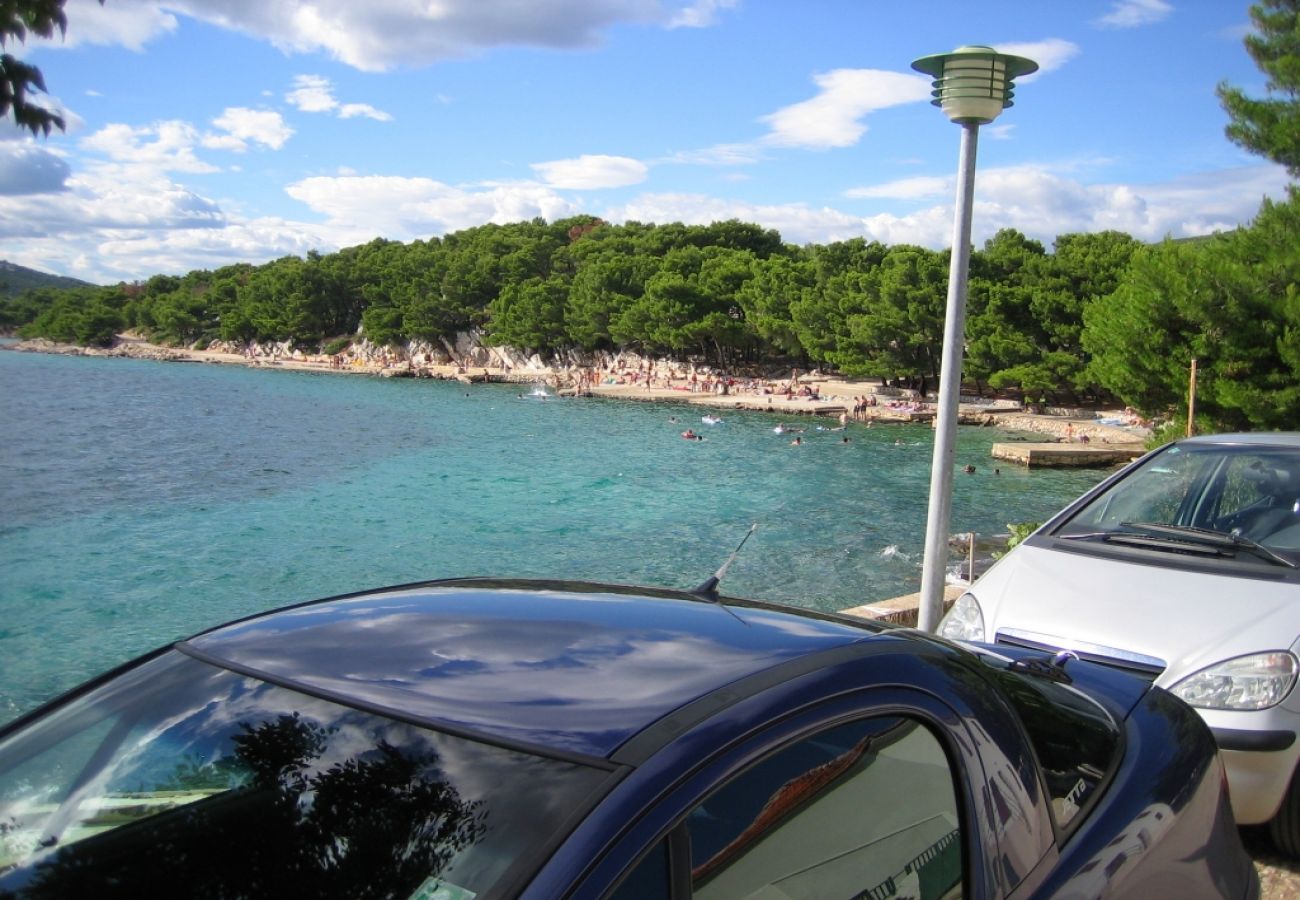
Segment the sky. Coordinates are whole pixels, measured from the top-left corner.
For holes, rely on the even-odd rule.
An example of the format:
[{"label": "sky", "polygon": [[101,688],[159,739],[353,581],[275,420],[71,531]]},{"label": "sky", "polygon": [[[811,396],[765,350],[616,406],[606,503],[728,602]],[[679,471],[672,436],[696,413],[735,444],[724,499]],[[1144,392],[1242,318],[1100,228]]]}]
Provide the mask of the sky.
[{"label": "sky", "polygon": [[612,223],[752,221],[801,246],[858,238],[941,249],[951,246],[960,130],[930,103],[930,79],[910,67],[920,57],[978,43],[1035,60],[1040,70],[1016,80],[1014,105],[979,130],[972,239],[977,247],[1003,228],[1013,228],[1051,248],[1058,235],[1115,229],[1146,241],[1206,234],[1249,223],[1265,198],[1283,199],[1289,180],[1284,169],[1229,143],[1215,87],[1222,82],[1265,97],[1265,78],[1242,46],[1250,25],[1247,0],[803,0],[129,0],[68,0],[66,36],[9,43],[5,50],[42,69],[50,93],[39,100],[65,114],[68,129],[37,139],[0,120],[0,260],[103,284],[339,249],[382,238],[408,242],[487,224],[592,214]]}]

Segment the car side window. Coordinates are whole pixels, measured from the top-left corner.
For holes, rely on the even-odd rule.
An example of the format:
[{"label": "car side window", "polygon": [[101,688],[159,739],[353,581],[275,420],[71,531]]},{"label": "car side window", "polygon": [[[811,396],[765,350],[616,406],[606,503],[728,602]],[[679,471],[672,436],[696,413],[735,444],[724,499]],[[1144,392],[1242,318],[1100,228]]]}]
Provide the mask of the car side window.
[{"label": "car side window", "polygon": [[667,839],[657,843],[651,850],[638,864],[629,876],[624,879],[612,893],[608,895],[608,900],[664,900],[672,895],[671,888],[670,860]]},{"label": "car side window", "polygon": [[1017,673],[991,667],[990,672],[1019,718],[1035,752],[1054,819],[1063,836],[1068,837],[1083,819],[1080,814],[1100,796],[1109,773],[1118,762],[1122,751],[1120,727],[1101,706],[1077,689],[1045,679],[1026,677]]},{"label": "car side window", "polygon": [[[960,897],[964,870],[954,775],[939,739],[922,722],[902,715],[860,719],[824,730],[772,753],[720,786],[689,812],[684,823],[689,835],[691,896],[711,900],[767,896],[895,898]],[[637,886],[663,880],[664,854],[655,851],[620,886],[615,898],[642,896]]]}]

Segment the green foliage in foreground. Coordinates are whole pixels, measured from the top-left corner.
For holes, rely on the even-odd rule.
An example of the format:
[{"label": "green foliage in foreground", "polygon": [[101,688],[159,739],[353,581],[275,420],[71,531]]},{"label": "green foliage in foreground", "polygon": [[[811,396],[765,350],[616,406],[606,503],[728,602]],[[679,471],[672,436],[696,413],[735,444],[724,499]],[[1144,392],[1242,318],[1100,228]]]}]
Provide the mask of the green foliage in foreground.
[{"label": "green foliage in foreground", "polygon": [[1043,524],[1040,522],[1007,523],[1009,535],[1007,540],[1006,551],[993,554],[998,558],[1013,549],[1027,538]]}]

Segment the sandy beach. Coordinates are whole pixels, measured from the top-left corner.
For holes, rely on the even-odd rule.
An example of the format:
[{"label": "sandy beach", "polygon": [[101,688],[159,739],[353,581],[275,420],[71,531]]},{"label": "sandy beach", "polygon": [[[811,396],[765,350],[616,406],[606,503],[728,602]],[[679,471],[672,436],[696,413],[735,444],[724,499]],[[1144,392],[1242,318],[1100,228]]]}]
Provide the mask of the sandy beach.
[{"label": "sandy beach", "polygon": [[[638,401],[669,401],[700,406],[719,414],[726,411],[761,411],[790,416],[817,416],[839,421],[930,424],[934,416],[934,405],[922,402],[912,392],[882,387],[877,380],[855,380],[796,370],[781,380],[729,379],[725,387],[712,379],[665,363],[656,364],[649,385],[642,371],[630,368],[607,370],[444,365],[420,361],[333,357],[321,354],[282,353],[269,356],[232,352],[220,348],[203,350],[163,347],[133,336],[124,336],[111,348],[86,348],[40,340],[24,341],[7,347],[11,351],[123,357],[381,377],[422,377],[471,383],[511,383],[543,389],[557,396],[586,396]],[[1136,445],[1150,437],[1149,426],[1125,423],[1123,411],[1047,408],[1043,413],[1031,412],[1011,400],[982,400],[960,403],[959,419],[962,423],[1044,435],[1050,440]]]}]

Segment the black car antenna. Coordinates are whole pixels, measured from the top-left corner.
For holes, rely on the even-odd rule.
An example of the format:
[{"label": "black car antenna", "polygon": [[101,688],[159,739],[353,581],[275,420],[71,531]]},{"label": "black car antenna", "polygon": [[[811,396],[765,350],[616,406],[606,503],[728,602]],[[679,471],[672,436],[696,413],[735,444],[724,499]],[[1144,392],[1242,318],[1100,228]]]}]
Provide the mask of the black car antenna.
[{"label": "black car antenna", "polygon": [[717,588],[729,567],[736,558],[746,542],[758,527],[757,523],[754,523],[735,549],[717,571],[700,585],[688,592],[711,600],[718,600]]}]

